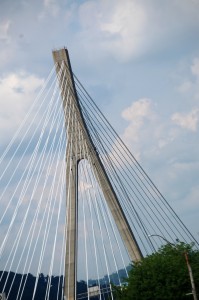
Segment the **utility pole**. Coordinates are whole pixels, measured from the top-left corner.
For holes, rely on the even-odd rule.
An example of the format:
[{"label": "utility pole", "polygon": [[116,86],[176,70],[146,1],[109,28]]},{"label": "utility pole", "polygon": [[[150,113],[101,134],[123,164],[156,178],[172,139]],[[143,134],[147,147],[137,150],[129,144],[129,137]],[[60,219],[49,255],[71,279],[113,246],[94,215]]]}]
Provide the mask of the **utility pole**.
[{"label": "utility pole", "polygon": [[188,255],[186,251],[185,250],[184,254],[187,265],[188,270],[191,284],[192,288],[192,292],[194,300],[198,300],[197,296],[196,291],[194,280],[191,266],[189,262]]}]

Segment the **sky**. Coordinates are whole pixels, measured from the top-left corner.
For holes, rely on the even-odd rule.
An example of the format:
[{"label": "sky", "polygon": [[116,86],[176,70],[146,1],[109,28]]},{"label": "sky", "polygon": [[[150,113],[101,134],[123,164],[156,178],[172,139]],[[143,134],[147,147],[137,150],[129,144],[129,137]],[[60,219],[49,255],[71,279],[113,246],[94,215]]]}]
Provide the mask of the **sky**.
[{"label": "sky", "polygon": [[122,138],[147,173],[195,237],[199,241],[199,180],[199,57],[199,0],[106,0],[81,1],[59,0],[0,0],[0,141],[0,149],[2,153],[8,143],[25,116],[27,111],[53,66],[52,50],[67,47],[69,51],[73,70],[76,75],[104,114]]}]

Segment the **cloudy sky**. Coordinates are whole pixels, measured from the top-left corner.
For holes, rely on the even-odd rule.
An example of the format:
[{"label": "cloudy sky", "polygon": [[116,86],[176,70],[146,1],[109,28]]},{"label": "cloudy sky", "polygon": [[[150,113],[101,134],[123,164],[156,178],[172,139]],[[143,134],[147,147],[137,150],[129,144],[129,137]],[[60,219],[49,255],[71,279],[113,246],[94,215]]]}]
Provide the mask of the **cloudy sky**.
[{"label": "cloudy sky", "polygon": [[81,1],[63,0],[0,0],[0,149],[2,153],[17,128],[22,121],[29,107],[53,66],[51,50],[65,46],[69,49],[73,70],[102,111],[123,139],[142,166],[178,214],[195,236],[199,240],[199,183],[198,179],[199,171],[199,59],[199,0],[106,0]]}]

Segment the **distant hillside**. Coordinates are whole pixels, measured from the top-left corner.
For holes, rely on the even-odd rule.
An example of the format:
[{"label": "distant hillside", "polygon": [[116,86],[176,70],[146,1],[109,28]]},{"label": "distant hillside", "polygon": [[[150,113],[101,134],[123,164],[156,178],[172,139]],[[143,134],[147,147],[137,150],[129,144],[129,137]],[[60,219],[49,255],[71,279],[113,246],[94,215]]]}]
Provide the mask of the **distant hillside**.
[{"label": "distant hillside", "polygon": [[[6,294],[7,295],[12,284],[12,287],[9,298],[11,300],[16,300],[17,295],[21,281],[22,281],[21,287],[22,286],[26,279],[26,282],[25,286],[21,300],[27,300],[32,299],[36,277],[35,277],[31,274],[26,274],[24,275],[11,272],[8,278],[8,282],[7,282],[5,290]],[[49,277],[42,274],[39,274],[38,284],[35,296],[35,300],[40,300],[45,299],[46,290]],[[56,276],[57,277],[52,276],[51,279],[50,296],[49,300],[57,299],[57,291],[59,286],[59,292],[58,299],[61,300],[61,289],[63,278],[63,276],[60,277]],[[5,272],[2,279],[0,283],[0,291],[2,291],[7,277],[8,272]],[[0,277],[2,273],[3,272],[0,272]]]},{"label": "distant hillside", "polygon": [[[21,300],[28,300],[32,299],[36,277],[29,273],[24,275],[11,272],[6,280],[8,272],[4,272],[3,276],[0,282],[0,292],[3,291],[4,285],[7,279],[5,291],[7,296],[11,286],[12,286],[11,291],[9,296],[9,300],[16,300],[19,288],[21,285],[20,291],[22,291],[25,280],[26,282]],[[46,291],[48,291],[49,287],[48,281],[51,280],[50,291],[50,295],[49,300],[61,300],[62,291],[63,283],[63,276],[51,276],[50,279],[48,275],[46,276],[42,273],[39,275],[37,287],[34,300],[45,300]],[[77,294],[83,294],[87,292],[87,285],[85,281],[82,280],[77,282]],[[111,282],[118,286],[119,282],[117,272],[110,275]],[[104,278],[100,279],[101,288],[102,287],[106,288],[108,283],[108,276],[105,274]],[[125,270],[122,269],[118,271],[120,278],[125,278],[126,276]],[[89,286],[95,286],[97,281],[94,279],[89,279]],[[103,299],[107,299],[107,295],[104,295]],[[2,271],[0,271],[0,279],[2,275]],[[85,298],[81,298],[82,300],[87,299],[86,295]],[[57,292],[59,289],[58,298],[57,296]],[[128,270],[131,267],[127,267]]]}]

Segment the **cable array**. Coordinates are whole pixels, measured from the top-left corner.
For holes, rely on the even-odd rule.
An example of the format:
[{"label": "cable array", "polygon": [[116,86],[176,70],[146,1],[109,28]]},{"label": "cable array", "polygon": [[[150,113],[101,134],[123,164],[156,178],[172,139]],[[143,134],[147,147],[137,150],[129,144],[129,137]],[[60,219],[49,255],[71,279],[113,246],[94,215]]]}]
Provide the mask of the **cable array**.
[{"label": "cable array", "polygon": [[129,222],[134,231],[139,244],[142,245],[142,250],[145,255],[150,253],[159,247],[162,241],[157,239],[151,240],[150,235],[155,234],[161,235],[170,241],[175,242],[177,238],[182,241],[187,242],[191,241],[198,245],[197,241],[189,231],[154,184],[135,158],[122,141],[120,137],[115,131],[93,100],[86,91],[74,74],[79,103],[90,135],[113,186],[117,194],[122,207],[125,212]]},{"label": "cable array", "polygon": [[[194,241],[197,247],[197,242],[183,223],[131,153],[74,74],[76,95],[65,64],[62,62],[59,73],[55,74],[56,65],[51,71],[48,77],[21,125],[0,158],[0,202],[1,206],[0,219],[0,283],[2,287],[2,292],[6,292],[8,299],[23,300],[31,272],[35,277],[34,284],[32,288],[32,300],[38,297],[38,286],[44,273],[48,275],[42,299],[64,299],[64,283],[64,275],[67,271],[69,279],[72,271],[69,265],[65,266],[66,247],[71,239],[71,217],[69,212],[73,204],[72,188],[77,181],[77,217],[77,227],[78,237],[76,242],[77,260],[77,277],[78,281],[84,280],[84,291],[77,295],[76,299],[90,299],[96,291],[100,300],[107,299],[107,294],[113,300],[111,283],[121,285],[125,276],[128,277],[128,266],[131,262],[111,212],[102,188],[96,167],[91,156],[91,151],[96,151],[104,168],[121,207],[144,256],[156,251],[163,241],[157,238],[151,240],[150,235],[159,235],[174,243],[177,238],[182,241],[189,242]],[[52,282],[55,275],[59,276],[55,295],[52,291]],[[17,292],[14,289],[17,273],[22,273]],[[73,174],[74,158],[78,158],[78,172]],[[66,170],[70,170],[70,174],[66,174]]]},{"label": "cable array", "polygon": [[[6,292],[7,299],[13,299],[13,294],[15,299],[24,299],[24,293],[27,288],[27,283],[30,277],[30,273],[34,274],[36,279],[32,293],[32,299],[38,296],[37,285],[42,273],[48,274],[47,288],[45,294],[45,299],[50,299],[50,295],[51,279],[54,274],[59,274],[59,283],[57,289],[57,299],[61,299],[63,293],[61,277],[64,273],[63,268],[63,261],[65,241],[64,229],[65,227],[65,216],[64,212],[65,208],[65,159],[66,137],[63,114],[62,100],[54,69],[54,67],[20,127],[4,152],[0,160],[1,174],[1,207],[0,222],[1,226],[0,245],[1,268],[0,281],[2,284],[2,292]],[[16,291],[15,282],[17,279],[17,273],[22,273],[17,292]],[[58,252],[62,240],[62,257],[61,262]]]}]

